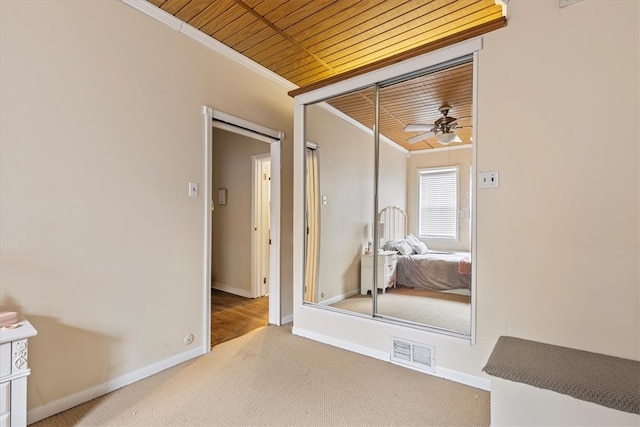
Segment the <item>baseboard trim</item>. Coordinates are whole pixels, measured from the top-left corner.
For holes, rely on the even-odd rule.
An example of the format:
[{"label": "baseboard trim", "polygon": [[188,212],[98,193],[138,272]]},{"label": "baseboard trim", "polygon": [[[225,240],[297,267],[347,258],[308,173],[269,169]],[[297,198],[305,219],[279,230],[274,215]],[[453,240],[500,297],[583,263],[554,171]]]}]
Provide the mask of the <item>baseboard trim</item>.
[{"label": "baseboard trim", "polygon": [[364,346],[325,335],[299,328],[294,326],[292,329],[293,334],[336,347],[385,361],[389,361],[390,357],[389,353]]},{"label": "baseboard trim", "polygon": [[221,283],[213,282],[212,284],[212,288],[218,290],[236,295],[247,298],[252,298],[251,291],[227,285]]},{"label": "baseboard trim", "polygon": [[[361,354],[391,363],[390,358],[390,353],[360,345],[296,327],[291,328],[293,334],[357,353]],[[435,373],[414,369],[418,372],[442,378],[459,383],[484,390],[491,391],[491,380],[442,367],[436,367]],[[411,367],[403,365],[397,365],[410,369]]]},{"label": "baseboard trim", "polygon": [[27,414],[27,423],[30,424],[59,413],[78,405],[84,403],[155,374],[179,364],[207,353],[207,349],[203,346],[191,350],[174,356],[120,376],[101,384],[51,402],[29,410]]},{"label": "baseboard trim", "polygon": [[487,391],[491,391],[491,380],[457,371],[446,368],[436,366],[436,373],[427,373],[429,374],[469,386]]},{"label": "baseboard trim", "polygon": [[293,314],[286,316],[281,319],[281,325],[283,325],[289,323],[293,321]]},{"label": "baseboard trim", "polygon": [[360,293],[360,289],[358,289],[342,294],[320,302],[321,305],[331,305],[338,302]]}]

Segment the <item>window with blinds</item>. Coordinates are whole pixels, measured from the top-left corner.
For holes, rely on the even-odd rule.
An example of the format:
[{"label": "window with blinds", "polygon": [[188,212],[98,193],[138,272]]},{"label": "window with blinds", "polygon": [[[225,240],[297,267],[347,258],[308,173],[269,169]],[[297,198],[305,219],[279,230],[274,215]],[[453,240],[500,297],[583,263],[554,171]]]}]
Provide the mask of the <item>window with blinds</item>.
[{"label": "window with blinds", "polygon": [[440,168],[418,169],[419,205],[419,237],[434,239],[457,239],[458,235],[458,166]]}]

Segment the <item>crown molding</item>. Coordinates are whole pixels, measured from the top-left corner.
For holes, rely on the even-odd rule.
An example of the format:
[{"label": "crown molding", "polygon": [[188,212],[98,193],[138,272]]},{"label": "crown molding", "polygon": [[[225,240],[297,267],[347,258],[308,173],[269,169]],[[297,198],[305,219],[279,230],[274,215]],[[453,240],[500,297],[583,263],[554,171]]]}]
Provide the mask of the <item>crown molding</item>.
[{"label": "crown molding", "polygon": [[[362,124],[326,102],[322,102],[318,104],[318,105],[333,114],[361,130],[373,136],[373,130],[367,127]],[[392,140],[380,133],[380,140],[386,143],[395,149],[405,154],[410,152]]]},{"label": "crown molding", "polygon": [[447,151],[455,150],[468,149],[472,149],[472,144],[462,144],[464,145],[446,146],[436,148],[419,150],[414,151],[410,151],[409,154],[410,155],[428,154]]},{"label": "crown molding", "polygon": [[120,0],[125,4],[153,18],[175,30],[199,42],[212,50],[257,73],[283,87],[288,91],[293,90],[298,88],[298,86],[285,79],[213,38],[192,26],[184,22],[146,0]]}]

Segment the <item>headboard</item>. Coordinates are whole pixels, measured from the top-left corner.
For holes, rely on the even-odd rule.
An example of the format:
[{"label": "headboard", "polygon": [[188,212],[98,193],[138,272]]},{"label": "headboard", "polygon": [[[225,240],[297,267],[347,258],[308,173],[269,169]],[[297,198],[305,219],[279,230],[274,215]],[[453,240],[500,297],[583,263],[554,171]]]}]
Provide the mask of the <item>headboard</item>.
[{"label": "headboard", "polygon": [[407,217],[405,212],[401,208],[394,206],[387,206],[378,213],[378,223],[381,224],[381,231],[380,236],[382,244],[388,241],[395,240],[400,240],[405,238],[407,234]]}]

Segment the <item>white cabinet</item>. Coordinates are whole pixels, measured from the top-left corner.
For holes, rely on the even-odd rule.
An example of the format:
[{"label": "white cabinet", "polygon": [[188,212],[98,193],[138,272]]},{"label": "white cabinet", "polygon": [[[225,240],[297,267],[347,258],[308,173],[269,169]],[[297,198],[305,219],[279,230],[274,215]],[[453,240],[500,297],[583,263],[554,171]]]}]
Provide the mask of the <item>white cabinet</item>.
[{"label": "white cabinet", "polygon": [[37,335],[36,331],[27,320],[18,323],[12,328],[0,328],[0,427],[26,426],[27,422],[26,416],[27,410],[27,378],[30,373],[28,366],[28,338]]},{"label": "white cabinet", "polygon": [[[378,254],[377,277],[377,288],[382,289],[384,294],[387,287],[395,286],[396,268],[396,252],[392,251],[380,251]],[[373,255],[361,255],[361,294],[365,295],[372,290],[373,280]]]}]

